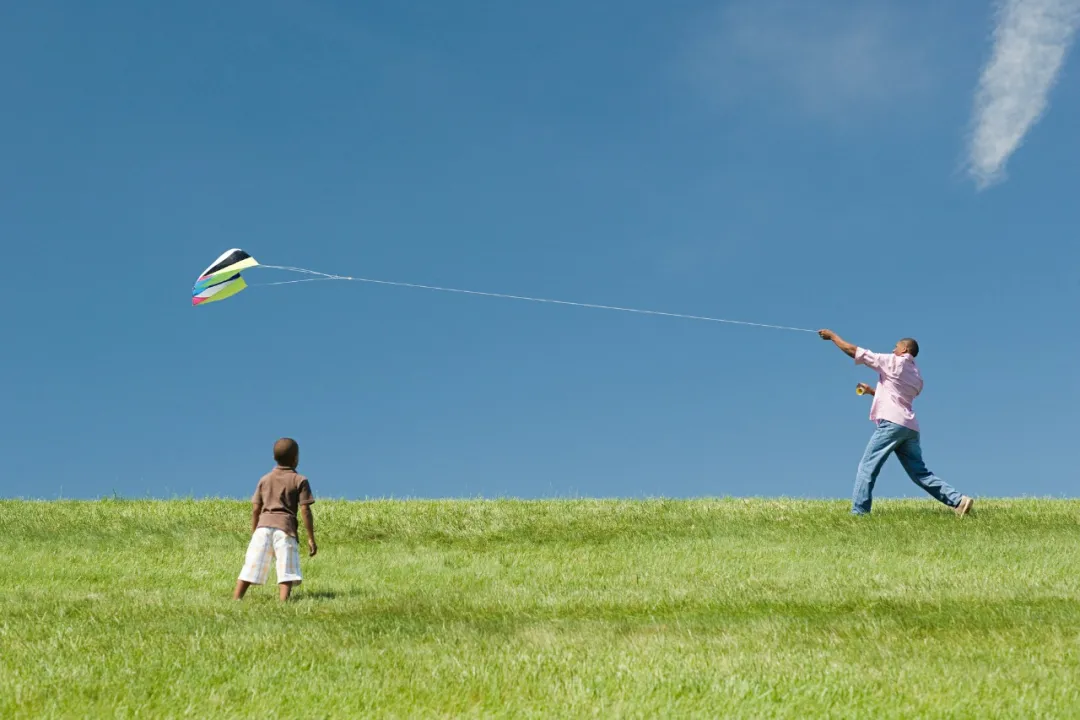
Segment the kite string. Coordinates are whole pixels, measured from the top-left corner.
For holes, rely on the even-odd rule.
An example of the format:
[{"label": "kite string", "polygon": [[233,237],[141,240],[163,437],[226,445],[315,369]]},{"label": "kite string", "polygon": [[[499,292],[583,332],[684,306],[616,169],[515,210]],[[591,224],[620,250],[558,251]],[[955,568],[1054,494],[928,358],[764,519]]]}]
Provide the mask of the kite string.
[{"label": "kite string", "polygon": [[345,278],[342,278],[312,277],[314,278],[308,278],[296,280],[284,281],[265,283],[259,283],[252,286],[254,287],[269,287],[302,283],[331,281],[336,280],[341,280]]},{"label": "kite string", "polygon": [[470,295],[589,308],[702,321],[800,332],[815,333],[810,329],[702,316],[605,305],[478,291],[419,284],[337,275],[296,267],[263,265],[260,267],[299,273],[314,276],[306,279],[262,284],[262,286],[274,286],[319,281],[347,281]]}]

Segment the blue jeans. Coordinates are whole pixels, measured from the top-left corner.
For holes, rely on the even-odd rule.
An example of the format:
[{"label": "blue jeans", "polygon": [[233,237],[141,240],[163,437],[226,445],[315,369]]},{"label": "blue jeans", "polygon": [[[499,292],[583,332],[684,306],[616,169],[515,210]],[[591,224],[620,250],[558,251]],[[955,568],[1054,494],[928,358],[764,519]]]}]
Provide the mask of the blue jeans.
[{"label": "blue jeans", "polygon": [[961,499],[960,493],[929,471],[923,461],[920,443],[920,436],[917,431],[880,419],[859,466],[853,496],[852,513],[862,515],[871,511],[873,489],[881,469],[890,454],[895,453],[911,480],[937,500],[951,507],[956,507]]}]

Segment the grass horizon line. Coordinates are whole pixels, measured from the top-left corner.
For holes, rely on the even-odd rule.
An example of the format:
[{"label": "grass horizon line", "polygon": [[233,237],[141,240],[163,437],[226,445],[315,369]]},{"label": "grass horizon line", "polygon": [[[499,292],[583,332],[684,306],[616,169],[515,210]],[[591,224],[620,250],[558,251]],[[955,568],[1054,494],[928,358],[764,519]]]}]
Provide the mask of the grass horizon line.
[{"label": "grass horizon line", "polygon": [[[351,503],[376,502],[512,502],[529,503],[548,502],[552,503],[589,501],[599,502],[786,502],[832,504],[850,502],[850,497],[839,496],[756,495],[723,494],[675,496],[659,495],[561,495],[539,496],[504,495],[377,495],[353,497],[347,496],[317,496],[316,502]],[[115,493],[93,496],[63,496],[49,497],[0,495],[0,503],[111,502],[245,502],[251,500],[249,495],[198,495],[194,494],[165,496],[147,495],[127,495]],[[1036,501],[1080,501],[1080,495],[1045,495],[1011,495],[973,496],[977,503],[990,503]],[[937,503],[930,498],[917,495],[883,495],[874,498],[875,503]]]}]

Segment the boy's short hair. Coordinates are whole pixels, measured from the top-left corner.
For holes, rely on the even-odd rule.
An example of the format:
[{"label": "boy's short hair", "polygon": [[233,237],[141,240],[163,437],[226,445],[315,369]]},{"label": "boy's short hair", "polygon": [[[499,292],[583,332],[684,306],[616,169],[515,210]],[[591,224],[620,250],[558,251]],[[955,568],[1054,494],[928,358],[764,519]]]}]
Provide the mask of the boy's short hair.
[{"label": "boy's short hair", "polygon": [[917,341],[913,338],[908,337],[901,340],[901,342],[906,344],[910,353],[913,357],[917,357],[919,353],[919,345]]},{"label": "boy's short hair", "polygon": [[284,467],[290,467],[295,466],[299,450],[298,442],[291,438],[281,438],[275,442],[273,450],[274,459],[280,465]]}]

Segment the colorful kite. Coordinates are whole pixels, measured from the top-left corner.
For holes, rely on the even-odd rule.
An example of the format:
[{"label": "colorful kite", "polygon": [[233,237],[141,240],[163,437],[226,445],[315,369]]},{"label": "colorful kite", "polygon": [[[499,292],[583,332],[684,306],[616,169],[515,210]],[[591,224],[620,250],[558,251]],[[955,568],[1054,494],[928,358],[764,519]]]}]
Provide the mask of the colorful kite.
[{"label": "colorful kite", "polygon": [[232,249],[223,254],[202,273],[194,285],[192,293],[192,305],[196,306],[226,299],[238,293],[248,286],[241,275],[241,271],[258,265],[257,261],[246,252],[239,249]]}]

